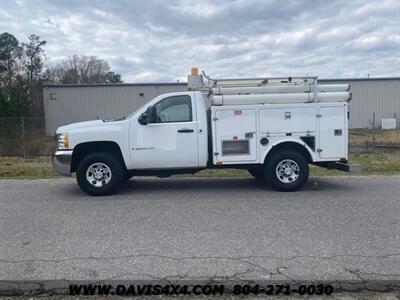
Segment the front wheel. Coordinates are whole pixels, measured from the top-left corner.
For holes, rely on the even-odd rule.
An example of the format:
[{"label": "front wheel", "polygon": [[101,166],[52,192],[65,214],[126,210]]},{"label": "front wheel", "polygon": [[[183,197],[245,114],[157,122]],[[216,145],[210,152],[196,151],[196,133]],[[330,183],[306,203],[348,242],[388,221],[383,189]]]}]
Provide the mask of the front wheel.
[{"label": "front wheel", "polygon": [[265,164],[264,174],[267,181],[274,189],[282,191],[294,191],[300,189],[306,182],[308,178],[309,174],[309,169],[307,161],[303,155],[296,151],[290,150],[282,150],[272,155],[269,159]]},{"label": "front wheel", "polygon": [[99,196],[108,195],[112,193],[123,179],[124,175],[124,170],[120,161],[114,156],[112,154],[99,152],[91,154],[85,157],[78,165],[76,173],[77,182],[81,189],[90,195]]}]

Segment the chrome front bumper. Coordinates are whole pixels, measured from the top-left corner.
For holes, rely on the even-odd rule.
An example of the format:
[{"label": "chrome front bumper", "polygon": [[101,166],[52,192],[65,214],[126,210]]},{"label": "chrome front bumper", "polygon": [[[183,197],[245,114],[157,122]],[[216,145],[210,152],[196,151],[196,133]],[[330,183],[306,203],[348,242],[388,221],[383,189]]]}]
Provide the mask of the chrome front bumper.
[{"label": "chrome front bumper", "polygon": [[72,156],[73,150],[59,150],[54,153],[52,157],[52,163],[53,167],[57,173],[63,176],[70,176],[71,174],[71,166]]}]

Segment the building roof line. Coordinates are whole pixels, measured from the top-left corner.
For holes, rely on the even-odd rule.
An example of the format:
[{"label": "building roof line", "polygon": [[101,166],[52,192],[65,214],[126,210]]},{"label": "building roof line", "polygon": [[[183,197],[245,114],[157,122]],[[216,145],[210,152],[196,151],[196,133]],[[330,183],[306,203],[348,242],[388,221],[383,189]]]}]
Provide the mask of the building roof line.
[{"label": "building roof line", "polygon": [[[167,82],[159,83],[156,82],[152,83],[111,83],[79,84],[44,84],[43,87],[46,88],[58,88],[79,87],[99,87],[122,86],[186,86],[188,82]],[[400,80],[400,77],[373,77],[375,78],[369,77],[371,78],[319,78],[318,81],[363,81],[371,81],[392,80]]]},{"label": "building roof line", "polygon": [[371,78],[366,77],[364,78],[318,78],[318,81],[372,81],[389,80],[400,80],[400,77],[369,77]]},{"label": "building roof line", "polygon": [[43,84],[44,89],[45,88],[50,88],[59,87],[63,88],[74,87],[100,87],[121,86],[158,86],[183,85],[181,86],[187,85],[187,82],[165,82],[163,83],[104,83],[84,84]]}]

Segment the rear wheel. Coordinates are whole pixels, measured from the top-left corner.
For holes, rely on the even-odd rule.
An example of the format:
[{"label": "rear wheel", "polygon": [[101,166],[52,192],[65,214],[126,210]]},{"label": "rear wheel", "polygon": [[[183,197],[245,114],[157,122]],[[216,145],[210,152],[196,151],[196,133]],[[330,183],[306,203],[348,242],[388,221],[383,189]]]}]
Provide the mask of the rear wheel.
[{"label": "rear wheel", "polygon": [[124,169],[121,162],[114,156],[112,154],[99,152],[91,154],[85,157],[78,165],[76,173],[77,182],[81,189],[90,195],[99,196],[108,195],[112,193],[123,179],[124,177]]},{"label": "rear wheel", "polygon": [[249,168],[248,171],[253,177],[259,180],[263,180],[265,179],[264,170],[262,166],[259,167]]},{"label": "rear wheel", "polygon": [[264,174],[267,181],[274,189],[282,191],[294,191],[300,189],[307,181],[309,174],[309,170],[308,163],[305,157],[297,151],[289,150],[283,150],[272,155],[265,164]]}]

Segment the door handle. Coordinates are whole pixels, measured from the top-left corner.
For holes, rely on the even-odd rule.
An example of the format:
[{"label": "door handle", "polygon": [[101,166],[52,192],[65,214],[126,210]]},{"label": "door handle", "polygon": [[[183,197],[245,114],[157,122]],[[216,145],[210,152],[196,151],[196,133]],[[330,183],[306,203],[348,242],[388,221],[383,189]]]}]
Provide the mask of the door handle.
[{"label": "door handle", "polygon": [[179,133],[190,133],[195,131],[192,129],[184,128],[176,131]]}]

